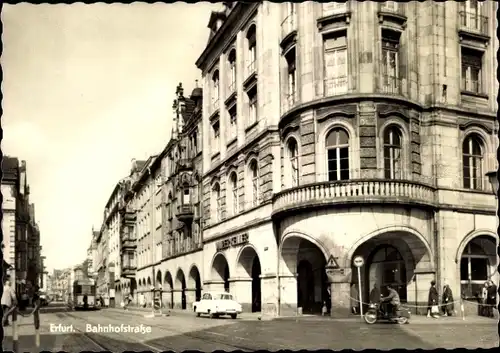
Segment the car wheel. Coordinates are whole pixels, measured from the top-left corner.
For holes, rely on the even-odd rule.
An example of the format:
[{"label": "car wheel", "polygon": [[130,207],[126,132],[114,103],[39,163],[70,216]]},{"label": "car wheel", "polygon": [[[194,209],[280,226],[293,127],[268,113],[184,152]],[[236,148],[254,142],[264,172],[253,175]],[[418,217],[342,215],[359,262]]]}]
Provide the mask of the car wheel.
[{"label": "car wheel", "polygon": [[237,314],[232,314],[230,315],[232,319],[236,319],[237,318]]},{"label": "car wheel", "polygon": [[213,315],[209,309],[207,312],[209,316],[211,319],[215,317],[214,314]]}]

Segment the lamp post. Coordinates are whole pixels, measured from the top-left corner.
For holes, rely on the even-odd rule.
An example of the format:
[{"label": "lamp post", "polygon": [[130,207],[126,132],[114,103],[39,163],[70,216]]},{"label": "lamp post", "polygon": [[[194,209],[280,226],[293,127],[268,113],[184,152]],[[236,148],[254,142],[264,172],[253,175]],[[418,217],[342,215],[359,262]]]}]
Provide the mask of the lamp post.
[{"label": "lamp post", "polygon": [[486,174],[486,175],[488,178],[490,184],[495,195],[495,198],[499,197],[497,196],[498,192],[499,184],[497,173],[497,171],[491,171],[487,173]]}]

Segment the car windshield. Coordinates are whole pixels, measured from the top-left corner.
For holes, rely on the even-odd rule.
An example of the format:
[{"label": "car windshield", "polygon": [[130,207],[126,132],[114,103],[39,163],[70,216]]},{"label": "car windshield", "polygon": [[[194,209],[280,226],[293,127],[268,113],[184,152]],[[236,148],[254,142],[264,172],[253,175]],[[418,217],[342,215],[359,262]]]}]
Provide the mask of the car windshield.
[{"label": "car windshield", "polygon": [[219,299],[226,300],[232,300],[233,298],[231,294],[220,294]]}]

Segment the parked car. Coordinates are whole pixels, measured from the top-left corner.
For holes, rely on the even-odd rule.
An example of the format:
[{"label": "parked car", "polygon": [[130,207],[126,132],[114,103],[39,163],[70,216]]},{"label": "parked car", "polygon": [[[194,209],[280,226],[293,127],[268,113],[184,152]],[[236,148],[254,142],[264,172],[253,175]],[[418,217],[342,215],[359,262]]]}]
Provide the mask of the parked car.
[{"label": "parked car", "polygon": [[208,315],[212,318],[218,317],[222,315],[229,315],[232,319],[236,319],[238,314],[242,313],[242,307],[233,297],[230,293],[222,292],[205,292],[202,297],[201,300],[193,303],[193,310],[198,317],[202,314]]}]

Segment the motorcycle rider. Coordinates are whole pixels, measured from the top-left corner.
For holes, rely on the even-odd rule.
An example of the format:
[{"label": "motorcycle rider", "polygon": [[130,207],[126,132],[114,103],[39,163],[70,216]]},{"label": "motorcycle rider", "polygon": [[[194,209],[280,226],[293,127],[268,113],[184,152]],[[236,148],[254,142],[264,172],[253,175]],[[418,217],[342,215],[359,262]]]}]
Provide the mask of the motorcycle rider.
[{"label": "motorcycle rider", "polygon": [[400,298],[398,293],[391,285],[387,285],[388,296],[381,299],[382,302],[389,301],[389,310],[388,311],[391,316],[396,316],[396,312],[399,310],[400,304]]}]

